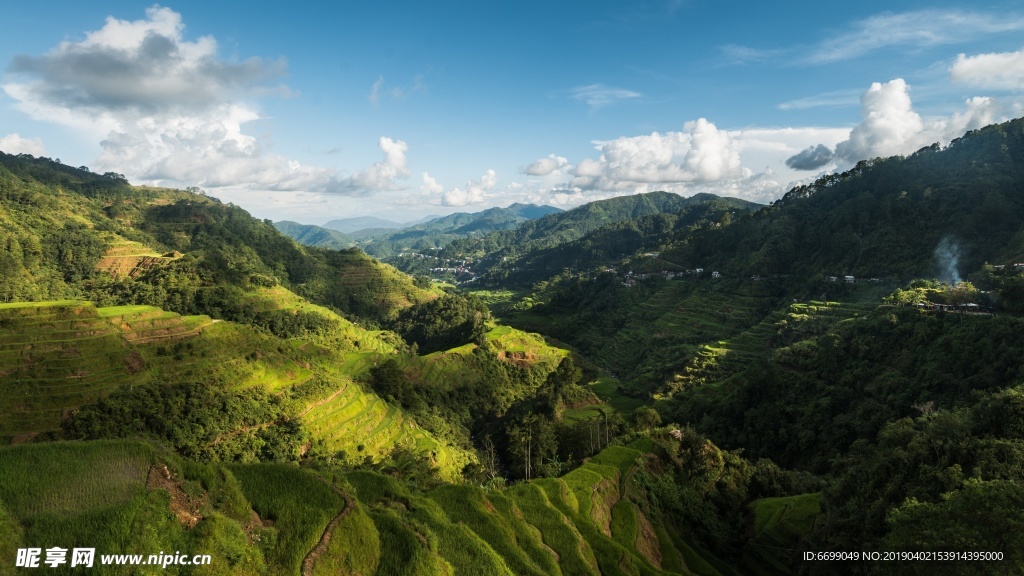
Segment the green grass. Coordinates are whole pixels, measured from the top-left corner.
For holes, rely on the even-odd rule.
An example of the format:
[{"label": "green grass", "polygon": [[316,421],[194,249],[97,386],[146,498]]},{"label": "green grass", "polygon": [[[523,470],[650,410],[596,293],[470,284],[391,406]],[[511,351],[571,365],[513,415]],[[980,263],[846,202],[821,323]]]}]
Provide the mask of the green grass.
[{"label": "green grass", "polygon": [[535,482],[515,486],[506,492],[520,510],[524,520],[538,529],[545,544],[558,554],[561,571],[565,574],[599,574],[597,561],[589,545],[574,525],[549,499],[546,491]]},{"label": "green grass", "polygon": [[[0,553],[13,542],[28,547],[94,547],[98,554],[151,554],[163,550],[193,550],[188,535],[169,509],[170,498],[166,491],[146,491],[146,476],[157,455],[150,445],[133,441],[98,441],[94,442],[30,444],[5,447],[0,452]],[[103,574],[130,574],[130,567],[106,569]],[[61,574],[70,572],[67,566],[53,573]]]},{"label": "green grass", "polygon": [[356,576],[372,576],[381,562],[381,546],[380,539],[376,526],[360,505],[356,504],[354,509],[350,511],[342,521],[335,525],[326,553],[315,562],[313,568],[313,576],[331,576],[341,574]]},{"label": "green grass", "polygon": [[754,532],[756,536],[762,536],[773,539],[781,543],[791,543],[810,534],[815,518],[820,512],[821,493],[812,493],[795,496],[763,499],[754,502],[749,506],[755,515]]},{"label": "green grass", "polygon": [[631,416],[636,409],[646,404],[642,399],[630,397],[620,393],[618,389],[618,380],[610,376],[602,376],[597,380],[590,384],[591,389],[597,396],[603,400],[617,412],[624,417]]},{"label": "green grass", "polygon": [[443,560],[432,552],[425,537],[403,521],[395,511],[386,509],[369,512],[378,532],[380,544],[380,561],[376,572],[376,576],[429,576],[452,573],[450,567],[445,566],[446,570],[442,569]]},{"label": "green grass", "polygon": [[433,500],[417,495],[407,517],[413,525],[423,527],[435,551],[450,565],[456,574],[478,574],[482,576],[514,576],[502,557],[493,550],[483,539],[464,523],[452,523],[439,504]]},{"label": "green grass", "polygon": [[125,316],[131,314],[136,314],[157,311],[162,312],[160,309],[155,307],[142,305],[128,305],[124,306],[115,306],[105,307],[97,309],[98,316],[102,318],[107,318],[117,316]]},{"label": "green grass", "polygon": [[253,465],[234,465],[229,468],[239,481],[254,510],[264,519],[272,520],[277,534],[276,546],[268,554],[268,558],[283,567],[287,574],[298,574],[303,560],[319,541],[327,525],[344,508],[344,499],[333,491],[326,483],[311,472],[290,465],[280,464],[257,464]]},{"label": "green grass", "polygon": [[776,571],[786,571],[790,569],[793,559],[789,550],[806,548],[806,539],[812,532],[815,520],[820,513],[821,493],[813,493],[794,496],[762,499],[749,504],[754,516],[754,537],[747,546],[742,559],[742,566],[752,573],[771,573],[764,566],[771,566]]},{"label": "green grass", "polygon": [[14,310],[28,308],[40,308],[63,307],[86,306],[91,304],[90,302],[74,300],[59,300],[55,301],[18,302],[0,303],[0,310]]},{"label": "green grass", "polygon": [[[540,576],[557,572],[558,568],[551,554],[543,549],[539,532],[524,530],[525,526],[515,519],[511,501],[499,493],[493,493],[489,499],[480,488],[450,485],[436,489],[429,494],[430,499],[438,503],[453,522],[464,524],[469,528],[503,559],[504,564],[515,574]],[[493,503],[498,500],[498,507]]]},{"label": "green grass", "polygon": [[620,446],[609,446],[590,459],[590,462],[607,466],[611,466],[618,469],[623,480],[633,467],[637,460],[642,455],[641,451],[631,448]]},{"label": "green grass", "polygon": [[0,501],[10,514],[22,522],[42,514],[68,514],[125,504],[144,491],[148,472],[155,458],[153,448],[143,442],[119,441],[63,442],[19,445],[0,448]]},{"label": "green grass", "polygon": [[638,532],[638,525],[637,512],[635,506],[627,500],[623,499],[614,505],[611,511],[611,530],[613,539],[623,546],[629,549],[635,549]]}]

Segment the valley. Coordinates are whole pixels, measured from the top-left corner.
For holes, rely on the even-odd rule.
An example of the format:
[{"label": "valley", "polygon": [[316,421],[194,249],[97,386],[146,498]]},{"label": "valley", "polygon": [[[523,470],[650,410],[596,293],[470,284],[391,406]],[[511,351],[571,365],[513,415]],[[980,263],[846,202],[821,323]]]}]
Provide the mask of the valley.
[{"label": "valley", "polygon": [[[1015,573],[1023,565],[1020,512],[1024,507],[1024,273],[1018,263],[1024,260],[1024,121],[1015,120],[968,133],[945,148],[866,162],[795,189],[768,207],[712,195],[638,194],[597,201],[566,211],[522,204],[366,234],[254,219],[244,209],[192,191],[148,188],[34,156],[0,154],[0,538],[0,554],[33,547],[95,547],[98,554],[144,554],[171,549],[212,556],[210,566],[170,567],[178,574],[831,574],[836,566],[804,562],[803,551],[926,549],[1002,550],[1007,559],[990,573]],[[886,573],[883,565],[846,563],[849,573]],[[136,574],[130,566],[97,566],[101,574]],[[936,563],[936,573],[964,573],[964,564]],[[941,246],[954,246],[958,259],[945,258]]]}]

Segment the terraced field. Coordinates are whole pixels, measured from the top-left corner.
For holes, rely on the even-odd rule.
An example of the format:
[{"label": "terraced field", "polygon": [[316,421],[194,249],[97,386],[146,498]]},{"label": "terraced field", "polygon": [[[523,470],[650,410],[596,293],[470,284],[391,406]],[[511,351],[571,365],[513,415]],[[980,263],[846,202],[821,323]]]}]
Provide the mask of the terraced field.
[{"label": "terraced field", "polygon": [[371,392],[365,391],[355,381],[349,381],[329,396],[327,401],[317,404],[302,416],[303,423],[313,437],[324,440],[331,451],[343,450],[351,457],[360,459],[367,455],[377,459],[396,446],[403,446],[429,455],[445,477],[454,478],[470,460],[470,455],[442,444],[404,415],[396,406],[390,405]]},{"label": "terraced field", "polygon": [[111,240],[111,246],[103,255],[97,264],[97,268],[115,278],[135,278],[151,268],[174,260],[180,257],[181,253],[174,253],[162,254],[143,244],[138,242],[127,240],[115,234]]},{"label": "terraced field", "polygon": [[332,255],[332,264],[342,271],[334,281],[336,288],[344,293],[348,293],[351,299],[359,302],[358,306],[369,307],[381,312],[383,316],[395,316],[398,311],[411,305],[435,299],[443,293],[440,289],[434,288],[426,290],[415,287],[410,278],[392,266],[378,262],[361,252],[353,251],[340,251]]},{"label": "terraced field", "polygon": [[[319,402],[303,415],[303,422],[315,438],[323,439],[331,451],[344,450],[349,457],[360,458],[370,456],[376,459],[385,454],[394,446],[403,446],[429,455],[445,477],[456,478],[463,466],[473,459],[472,455],[445,445],[420,428],[397,408],[361,387],[355,379],[365,376],[371,368],[392,357],[409,376],[426,385],[447,386],[473,383],[482,377],[464,357],[476,346],[469,344],[462,347],[421,357],[383,353],[374,350],[346,353],[331,364],[330,378],[342,385],[325,401]],[[546,371],[553,370],[567,351],[548,346],[540,336],[505,327],[496,327],[487,334],[488,340],[498,353],[511,362],[528,363]]]},{"label": "terraced field", "polygon": [[140,380],[136,376],[143,371],[145,360],[137,349],[138,345],[172,341],[196,335],[213,322],[206,316],[184,317],[149,307],[98,308],[87,302],[63,301],[44,303],[20,303],[0,305],[0,410],[6,417],[0,419],[0,437],[9,441],[19,436],[56,429],[69,410],[93,402],[125,383]]},{"label": "terraced field", "polygon": [[[444,486],[424,495],[415,494],[393,479],[368,472],[353,472],[346,476],[362,506],[366,507],[380,537],[381,570],[397,558],[427,566],[442,560],[456,573],[524,575],[567,574],[611,574],[652,575],[671,573],[692,573],[669,533],[673,529],[645,516],[630,496],[631,473],[642,451],[620,446],[607,449],[580,468],[560,478],[547,478],[519,484],[503,492],[485,491],[469,486]],[[721,574],[688,547],[689,562],[701,568],[701,574]]]},{"label": "terraced field", "polygon": [[[149,553],[149,547],[213,554],[213,565],[233,566],[239,573],[310,574],[384,574],[425,573],[545,576],[551,574],[658,576],[670,574],[735,575],[730,567],[697,546],[649,507],[643,485],[633,480],[651,442],[609,447],[579,468],[559,478],[546,478],[518,484],[505,490],[488,490],[465,484],[447,484],[428,492],[414,492],[401,480],[366,470],[318,472],[287,464],[200,464],[181,461],[177,456],[143,442],[122,440],[21,445],[0,448],[0,511],[0,535],[5,528],[14,546],[40,546],[51,540],[97,547],[98,553]],[[818,513],[818,494],[761,500],[751,504],[757,541],[769,554],[747,549],[743,561],[750,570],[786,561],[776,552],[799,541]],[[185,507],[194,510],[198,524],[192,530],[177,514]],[[162,474],[166,481],[154,482],[154,474]]]},{"label": "terraced field", "polygon": [[285,341],[247,327],[202,316],[184,317],[149,306],[95,307],[92,303],[73,301],[0,305],[0,438],[0,443],[18,442],[41,432],[57,430],[63,418],[76,408],[97,401],[119,387],[153,382],[216,381],[236,390],[257,386],[281,393],[318,377],[332,388],[299,411],[314,438],[324,439],[331,450],[344,450],[354,458],[370,456],[377,460],[397,445],[430,455],[446,477],[454,478],[472,456],[444,445],[374,394],[364,391],[354,379],[365,375],[371,367],[396,351],[375,333],[362,330],[328,310],[308,304],[297,297],[273,293],[265,295],[268,302],[277,298],[278,308],[317,311],[338,320],[341,329],[332,337],[345,339],[350,352],[342,352],[300,340]]},{"label": "terraced field", "polygon": [[743,558],[744,568],[751,574],[771,574],[786,570],[793,562],[794,551],[807,547],[806,538],[812,531],[815,520],[820,513],[821,493],[813,493],[794,496],[762,499],[751,503],[750,509],[754,516],[753,539],[748,545]]}]

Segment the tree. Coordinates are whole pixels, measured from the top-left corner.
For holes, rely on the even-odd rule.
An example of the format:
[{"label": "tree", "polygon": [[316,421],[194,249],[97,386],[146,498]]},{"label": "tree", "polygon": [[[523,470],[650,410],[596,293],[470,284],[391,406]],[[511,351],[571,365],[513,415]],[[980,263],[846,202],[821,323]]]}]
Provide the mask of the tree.
[{"label": "tree", "polygon": [[960,306],[977,301],[979,293],[977,289],[971,282],[964,281],[956,284],[950,287],[946,290],[946,296],[949,303],[956,306]]},{"label": "tree", "polygon": [[482,442],[483,456],[482,462],[485,472],[490,480],[493,480],[499,476],[497,457],[497,448],[489,434],[484,437]]},{"label": "tree", "polygon": [[639,407],[634,413],[634,420],[638,429],[649,430],[656,427],[661,424],[661,418],[659,413],[654,408],[648,407]]}]

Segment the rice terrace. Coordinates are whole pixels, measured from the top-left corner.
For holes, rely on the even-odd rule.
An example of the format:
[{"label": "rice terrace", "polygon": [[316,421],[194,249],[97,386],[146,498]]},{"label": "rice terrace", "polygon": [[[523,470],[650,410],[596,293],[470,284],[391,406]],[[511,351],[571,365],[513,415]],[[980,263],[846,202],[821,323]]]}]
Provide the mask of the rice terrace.
[{"label": "rice terrace", "polygon": [[8,5],[0,45],[0,468],[0,576],[27,574],[307,576],[644,576],[1007,575],[1024,573],[1024,93],[1024,9],[1005,3],[726,4],[659,0],[630,3],[420,3],[403,0],[299,9],[281,2],[232,3],[180,0],[172,5],[50,2]]}]

